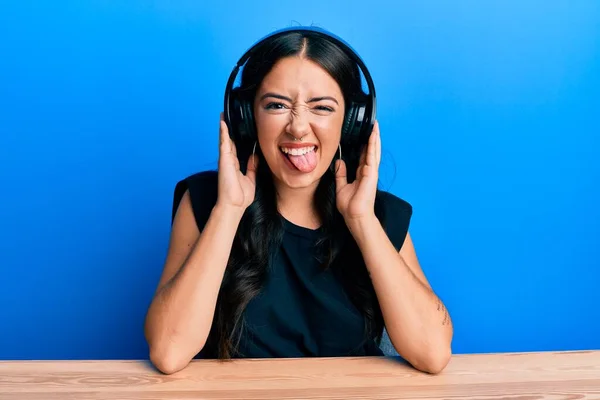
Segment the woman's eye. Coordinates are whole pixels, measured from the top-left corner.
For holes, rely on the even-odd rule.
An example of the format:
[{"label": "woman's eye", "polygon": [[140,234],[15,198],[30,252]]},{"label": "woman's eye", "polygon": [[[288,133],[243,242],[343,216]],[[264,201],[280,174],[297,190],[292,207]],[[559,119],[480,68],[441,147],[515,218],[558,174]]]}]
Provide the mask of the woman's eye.
[{"label": "woman's eye", "polygon": [[333,112],[334,110],[333,108],[326,106],[317,106],[316,108],[319,110],[324,111]]},{"label": "woman's eye", "polygon": [[[289,107],[285,104],[280,102],[269,102],[265,107],[266,110],[281,110],[286,109]],[[327,112],[331,112],[335,111],[332,107],[328,106],[321,105],[317,106],[314,107],[318,111]]]},{"label": "woman's eye", "polygon": [[269,110],[279,110],[285,108],[285,106],[283,103],[271,102],[266,105],[265,108]]}]

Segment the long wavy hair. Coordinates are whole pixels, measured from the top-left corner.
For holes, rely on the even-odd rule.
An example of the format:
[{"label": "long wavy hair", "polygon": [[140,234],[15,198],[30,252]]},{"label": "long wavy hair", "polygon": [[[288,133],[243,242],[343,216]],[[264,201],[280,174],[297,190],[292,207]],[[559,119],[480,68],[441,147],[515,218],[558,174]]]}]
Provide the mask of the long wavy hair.
[{"label": "long wavy hair", "polygon": [[[276,192],[271,172],[257,145],[256,152],[260,160],[258,164],[255,200],[247,209],[238,227],[218,297],[212,326],[205,347],[205,352],[215,358],[226,359],[236,357],[240,334],[243,328],[243,313],[246,306],[260,291],[265,280],[273,249],[280,244],[283,236],[283,223],[277,207]],[[335,157],[319,183],[314,198],[314,205],[322,222],[323,236],[318,243],[318,254],[323,269],[335,268],[352,302],[365,317],[365,340],[374,339],[379,343],[383,329],[383,320],[375,292],[359,249],[336,206]],[[281,36],[271,43],[260,48],[243,68],[240,88],[247,101],[253,101],[261,82],[277,61],[284,57],[301,56],[318,64],[334,78],[340,87],[347,105],[366,95],[362,90],[359,68],[338,46],[326,39],[307,32],[293,32]],[[342,154],[347,167],[348,182],[354,181],[362,149],[343,135],[341,139]],[[254,138],[246,142],[236,143],[240,165],[245,167],[254,147]],[[375,213],[379,216],[382,212],[376,199]]]}]

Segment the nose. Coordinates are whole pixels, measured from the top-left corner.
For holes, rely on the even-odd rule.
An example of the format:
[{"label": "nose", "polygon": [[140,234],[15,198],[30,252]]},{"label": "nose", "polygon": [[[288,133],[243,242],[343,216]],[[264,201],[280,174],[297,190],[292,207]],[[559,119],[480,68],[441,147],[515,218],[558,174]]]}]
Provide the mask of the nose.
[{"label": "nose", "polygon": [[310,126],[309,121],[306,110],[302,107],[296,107],[293,111],[289,113],[290,117],[289,123],[288,123],[286,128],[286,132],[298,140],[307,135],[310,131]]}]

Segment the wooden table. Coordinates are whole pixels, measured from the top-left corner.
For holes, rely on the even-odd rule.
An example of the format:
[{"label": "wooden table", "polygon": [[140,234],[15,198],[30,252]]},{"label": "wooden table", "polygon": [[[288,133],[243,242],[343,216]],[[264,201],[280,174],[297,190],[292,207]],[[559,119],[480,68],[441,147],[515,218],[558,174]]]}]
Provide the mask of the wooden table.
[{"label": "wooden table", "polygon": [[158,399],[356,399],[517,399],[521,400],[546,399],[600,399],[600,351],[581,351],[577,352],[517,353],[473,355],[455,355],[446,369],[437,376],[419,372],[395,359],[383,358],[278,359],[274,360],[194,361],[185,369],[172,375],[164,375],[158,372],[146,361],[0,361],[0,400],[101,399],[105,400]]}]

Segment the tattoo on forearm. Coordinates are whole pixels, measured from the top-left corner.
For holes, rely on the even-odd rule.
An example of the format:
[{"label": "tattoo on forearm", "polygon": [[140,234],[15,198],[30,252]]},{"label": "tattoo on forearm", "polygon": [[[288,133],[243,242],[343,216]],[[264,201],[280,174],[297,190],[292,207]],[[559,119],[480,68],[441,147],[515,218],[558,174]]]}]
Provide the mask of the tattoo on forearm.
[{"label": "tattoo on forearm", "polygon": [[442,325],[447,325],[449,322],[449,316],[448,312],[446,308],[440,299],[438,297],[437,302],[437,309],[438,311],[443,313],[443,318]]}]

